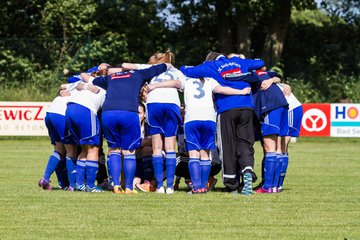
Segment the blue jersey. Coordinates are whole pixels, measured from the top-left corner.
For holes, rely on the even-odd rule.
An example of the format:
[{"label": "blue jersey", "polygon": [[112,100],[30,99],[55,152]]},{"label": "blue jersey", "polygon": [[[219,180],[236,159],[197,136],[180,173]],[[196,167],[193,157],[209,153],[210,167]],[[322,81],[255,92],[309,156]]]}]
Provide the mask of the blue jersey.
[{"label": "blue jersey", "polygon": [[[196,78],[207,77],[211,77],[218,81],[220,85],[234,88],[239,89],[243,89],[247,87],[250,87],[249,83],[242,81],[230,81],[225,79],[226,75],[235,73],[239,75],[244,78],[250,75],[249,70],[257,69],[265,65],[263,60],[242,59],[237,57],[230,58],[230,59],[224,56],[219,56],[216,60],[212,61],[207,61],[199,65],[194,67],[182,66],[180,69],[186,76]],[[221,113],[228,110],[236,108],[253,108],[254,106],[253,100],[251,95],[229,95],[215,94],[216,105],[217,107],[217,112]]]},{"label": "blue jersey", "polygon": [[269,112],[280,107],[284,107],[288,106],[287,101],[283,93],[280,89],[276,84],[272,84],[269,88],[265,90],[261,90],[260,87],[262,81],[269,79],[274,76],[278,76],[275,72],[269,71],[258,70],[251,73],[260,80],[259,82],[251,84],[252,88],[253,96],[255,107],[255,112],[259,119],[262,114]]},{"label": "blue jersey", "polygon": [[103,112],[111,110],[123,110],[127,111],[138,112],[138,101],[140,90],[144,83],[150,81],[154,77],[164,72],[167,68],[166,64],[158,64],[160,65],[155,65],[147,69],[133,71],[121,72],[116,73],[109,76],[101,76],[94,79],[92,83],[106,90],[107,90],[105,101],[103,105]]},{"label": "blue jersey", "polygon": [[[82,79],[80,74],[75,75],[71,76],[68,78],[68,82],[70,83],[73,83],[79,81],[83,80]],[[86,73],[91,74],[89,73],[96,72],[98,70],[98,66],[95,66],[86,71]]]}]

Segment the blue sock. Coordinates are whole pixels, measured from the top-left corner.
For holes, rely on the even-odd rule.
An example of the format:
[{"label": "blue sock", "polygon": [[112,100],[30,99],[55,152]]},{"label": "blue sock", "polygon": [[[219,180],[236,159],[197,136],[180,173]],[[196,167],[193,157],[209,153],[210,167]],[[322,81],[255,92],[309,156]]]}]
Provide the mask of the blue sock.
[{"label": "blue sock", "polygon": [[48,181],[50,180],[50,176],[51,176],[58,164],[61,158],[61,156],[57,151],[53,151],[53,152],[50,156],[48,160],[47,166],[46,166],[43,178],[47,180]]},{"label": "blue sock", "polygon": [[85,182],[86,164],[86,160],[77,160],[76,165],[76,183],[79,185],[83,185]]},{"label": "blue sock", "polygon": [[108,159],[106,163],[107,167],[108,175],[109,182],[112,183],[113,180],[112,179],[111,168],[109,159],[109,155],[108,154],[107,159]]},{"label": "blue sock", "polygon": [[287,153],[284,153],[282,156],[282,162],[281,166],[280,177],[278,185],[278,187],[282,187],[283,186],[284,178],[285,178],[288,165],[289,158]]},{"label": "blue sock", "polygon": [[167,188],[173,188],[174,179],[175,175],[176,163],[176,153],[174,152],[167,152],[166,155],[166,174]]},{"label": "blue sock", "polygon": [[188,165],[191,179],[193,186],[194,189],[196,190],[200,188],[201,188],[201,183],[202,177],[200,164],[200,160],[195,158],[190,158],[189,161]]},{"label": "blue sock", "polygon": [[274,176],[275,172],[276,164],[276,153],[272,152],[270,153],[266,153],[264,167],[264,173],[265,177],[264,181],[263,188],[267,190],[271,188],[272,186]]},{"label": "blue sock", "polygon": [[86,185],[91,188],[95,187],[95,182],[99,166],[98,163],[98,161],[92,160],[86,160]]},{"label": "blue sock", "polygon": [[157,188],[159,188],[163,186],[163,156],[161,155],[153,155],[152,157],[152,161],[154,172],[155,177],[157,184]]},{"label": "blue sock", "polygon": [[66,166],[68,175],[69,185],[74,188],[75,187],[76,179],[76,157],[66,157]]},{"label": "blue sock", "polygon": [[58,180],[58,182],[59,186],[63,188],[64,187],[68,186],[69,184],[67,173],[66,164],[66,159],[63,157],[62,156],[58,164],[55,169],[55,172],[57,176]]},{"label": "blue sock", "polygon": [[209,160],[200,160],[201,174],[201,188],[207,188],[207,185],[211,169],[211,161]]},{"label": "blue sock", "polygon": [[271,187],[277,187],[279,181],[281,169],[282,163],[282,155],[277,153],[276,160],[275,168],[275,172],[273,182]]},{"label": "blue sock", "polygon": [[122,168],[121,155],[120,153],[115,152],[111,152],[108,159],[110,164],[109,163],[109,167],[112,178],[114,185],[119,186],[120,186],[120,177]]},{"label": "blue sock", "polygon": [[124,155],[124,167],[123,165],[125,180],[125,188],[127,188],[131,190],[133,190],[133,182],[135,174],[136,166],[136,159],[135,154]]},{"label": "blue sock", "polygon": [[152,156],[144,156],[142,160],[143,175],[144,179],[150,182],[153,178],[154,174],[152,163]]}]

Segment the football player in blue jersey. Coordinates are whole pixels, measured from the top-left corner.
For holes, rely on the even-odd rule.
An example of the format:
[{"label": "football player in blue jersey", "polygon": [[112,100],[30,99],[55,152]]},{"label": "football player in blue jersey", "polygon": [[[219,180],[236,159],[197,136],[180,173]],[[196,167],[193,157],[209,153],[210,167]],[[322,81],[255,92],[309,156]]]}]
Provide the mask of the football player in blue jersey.
[{"label": "football player in blue jersey", "polygon": [[141,88],[145,83],[172,67],[172,64],[159,64],[142,70],[118,72],[108,76],[95,78],[91,83],[107,90],[105,101],[103,106],[102,121],[105,136],[110,150],[109,159],[112,177],[114,184],[114,193],[123,193],[120,184],[120,175],[122,166],[121,161],[121,154],[124,154],[124,165],[123,167],[125,179],[125,193],[130,194],[134,193],[133,188],[133,182],[136,166],[135,149],[141,146],[141,130],[138,112],[138,99]]},{"label": "football player in blue jersey", "polygon": [[[176,137],[178,130],[182,124],[182,121],[180,111],[180,101],[177,90],[176,88],[159,88],[149,93],[146,98],[147,110],[147,121],[149,129],[149,133],[152,137],[152,146],[153,150],[152,163],[153,165],[157,188],[156,192],[160,193],[173,194],[173,186],[176,164],[176,155],[175,151],[176,147]],[[128,69],[145,69],[150,67],[154,64],[167,63],[173,64],[175,60],[174,54],[170,51],[163,53],[156,53],[150,57],[148,64],[135,64],[125,63],[121,65]],[[178,70],[176,68],[172,67],[165,72],[151,79],[150,83],[157,83],[180,78],[184,75]],[[166,167],[166,181],[167,185],[165,190],[163,183],[164,179],[163,174]],[[165,168],[163,159],[162,152],[165,148]],[[141,186],[148,188],[151,186]]]},{"label": "football player in blue jersey", "polygon": [[[215,94],[215,99],[217,110],[217,131],[219,155],[223,163],[223,181],[226,188],[225,190],[229,192],[237,192],[239,188],[239,182],[236,177],[237,173],[239,169],[243,173],[245,185],[241,192],[245,194],[252,194],[252,185],[254,161],[254,151],[253,147],[254,141],[254,133],[253,124],[254,106],[251,94],[249,95],[233,95]],[[194,67],[183,66],[180,69],[186,76],[195,78],[208,77],[214,78],[220,85],[235,88],[240,90],[250,86],[249,84],[243,81],[230,81],[223,78],[227,74],[239,73],[244,79],[250,74],[249,71],[264,66],[264,61],[260,60],[246,59],[242,59],[237,56],[228,58],[222,54],[213,52],[208,54],[204,63]]]},{"label": "football player in blue jersey", "polygon": [[[287,116],[287,108],[288,104],[283,93],[275,83],[273,85],[274,81],[279,82],[280,80],[275,72],[266,71],[266,67],[262,67],[261,69],[253,71],[251,74],[253,78],[248,78],[251,82],[255,111],[257,117],[260,123],[260,129],[258,129],[262,138],[262,143],[264,150],[265,157],[263,161],[263,174],[264,182],[261,188],[255,191],[258,193],[268,193],[277,192],[277,184],[279,180],[280,173],[279,171],[281,156],[281,154],[277,154],[277,145],[279,136],[284,136],[288,133]],[[239,74],[232,74],[226,76],[233,81],[238,79],[242,79],[242,76],[235,77]]]}]

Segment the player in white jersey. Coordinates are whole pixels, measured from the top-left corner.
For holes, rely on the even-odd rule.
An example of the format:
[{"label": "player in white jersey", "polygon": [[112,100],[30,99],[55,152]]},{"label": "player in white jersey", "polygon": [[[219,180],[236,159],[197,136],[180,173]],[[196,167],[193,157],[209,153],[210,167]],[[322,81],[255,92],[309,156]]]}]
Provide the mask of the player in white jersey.
[{"label": "player in white jersey", "polygon": [[[81,86],[79,89],[84,89],[70,99],[68,105],[66,112],[66,122],[72,134],[77,142],[83,148],[76,163],[76,190],[91,192],[102,192],[101,188],[95,186],[95,181],[98,170],[98,157],[100,142],[100,124],[97,113],[103,104],[104,103],[106,91],[102,88],[91,85],[85,85],[86,87]],[[83,79],[90,81],[94,78],[89,75],[82,75]]]},{"label": "player in white jersey", "polygon": [[287,136],[279,138],[277,153],[281,153],[282,158],[281,161],[280,178],[279,182],[277,186],[279,191],[283,191],[283,184],[287,169],[289,160],[288,147],[292,137],[298,137],[300,133],[300,129],[303,112],[302,105],[300,101],[292,94],[290,86],[282,83],[277,83],[278,87],[283,90],[286,99],[289,105],[288,114],[288,122],[289,130]]},{"label": "player in white jersey", "polygon": [[51,190],[52,188],[50,184],[50,177],[55,170],[58,178],[59,187],[72,191],[75,183],[70,175],[68,180],[68,175],[65,171],[68,160],[75,159],[77,154],[75,142],[70,133],[66,125],[65,117],[65,113],[68,101],[78,92],[75,88],[78,83],[79,82],[71,84],[62,84],[59,92],[59,96],[56,97],[46,111],[45,123],[48,129],[51,142],[54,146],[54,150],[49,159],[46,166],[43,177],[39,181],[39,186],[47,190]]},{"label": "player in white jersey", "polygon": [[[182,120],[180,110],[180,101],[177,90],[176,88],[167,88],[165,89],[157,89],[147,95],[146,103],[147,107],[147,117],[146,117],[149,129],[149,133],[152,137],[152,143],[153,153],[152,160],[155,178],[157,183],[157,193],[162,193],[173,194],[173,186],[176,164],[176,155],[175,151],[176,145],[176,137],[179,127],[182,123]],[[125,69],[142,69],[149,68],[152,64],[169,63],[174,64],[174,53],[168,51],[164,53],[156,53],[150,57],[148,64],[135,64],[123,63],[122,66]],[[150,80],[150,84],[163,82],[183,77],[183,74],[176,68],[172,67],[165,72]],[[163,186],[163,172],[164,166],[162,152],[163,148],[165,148],[166,156],[166,175],[167,185],[166,192]],[[111,71],[117,71],[117,68]]]},{"label": "player in white jersey", "polygon": [[214,106],[212,93],[218,93],[230,95],[243,95],[250,94],[251,88],[245,88],[241,90],[221,86],[218,82],[211,78],[198,79],[185,77],[179,80],[169,81],[151,84],[145,87],[150,92],[156,88],[167,87],[176,87],[184,90],[185,110],[185,135],[186,145],[189,152],[189,168],[191,179],[194,187],[190,193],[203,193],[207,192],[207,184],[211,167],[211,162],[209,158],[209,151],[215,148],[216,120],[216,114]]}]

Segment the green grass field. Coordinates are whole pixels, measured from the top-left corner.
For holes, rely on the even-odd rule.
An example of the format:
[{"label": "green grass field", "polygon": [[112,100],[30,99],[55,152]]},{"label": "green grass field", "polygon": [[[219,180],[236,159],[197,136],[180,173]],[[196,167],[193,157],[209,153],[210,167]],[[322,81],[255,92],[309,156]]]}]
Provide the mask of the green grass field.
[{"label": "green grass field", "polygon": [[[189,195],[182,191],[177,192],[173,195],[139,194],[130,196],[126,195],[115,195],[110,192],[100,193],[66,192],[59,190],[47,192],[37,186],[37,181],[41,177],[48,157],[52,149],[47,138],[0,138],[0,239],[175,239],[355,239],[360,239],[360,139],[301,138],[290,147],[290,162],[284,192],[276,194],[244,196],[213,192],[206,195]],[[261,150],[256,144],[256,172],[260,173]],[[53,186],[57,182],[53,175]]]}]

